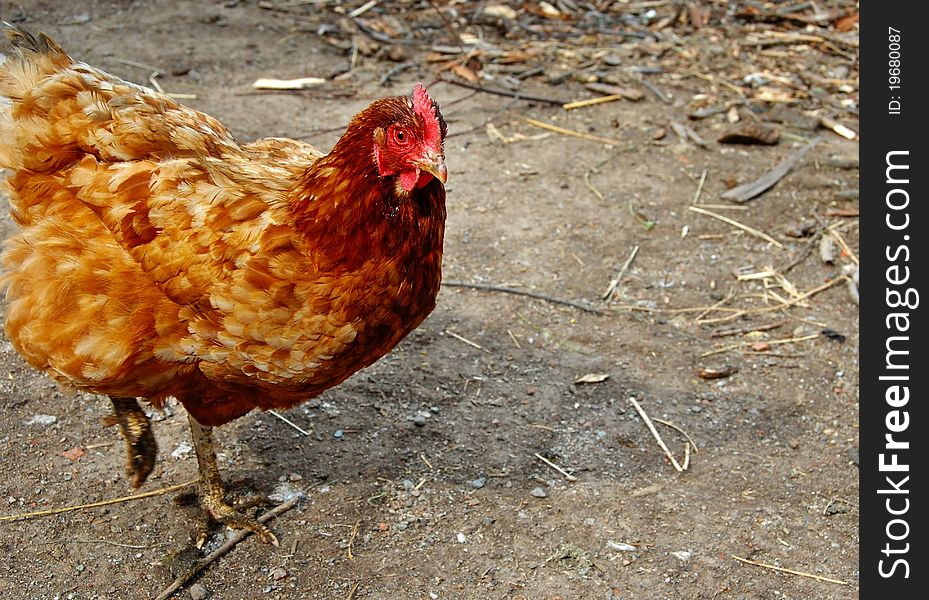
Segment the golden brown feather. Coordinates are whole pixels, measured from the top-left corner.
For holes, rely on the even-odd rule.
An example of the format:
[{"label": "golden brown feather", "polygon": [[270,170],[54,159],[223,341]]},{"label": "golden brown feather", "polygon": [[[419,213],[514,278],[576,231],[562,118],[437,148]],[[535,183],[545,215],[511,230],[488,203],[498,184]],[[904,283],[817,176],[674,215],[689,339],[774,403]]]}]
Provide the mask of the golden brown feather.
[{"label": "golden brown feather", "polygon": [[[5,331],[26,360],[64,384],[119,399],[141,397],[159,407],[168,396],[177,397],[200,427],[219,426],[256,408],[288,408],[335,385],[387,353],[432,311],[440,283],[445,210],[444,122],[435,103],[420,85],[410,97],[383,98],[357,115],[329,154],[297,141],[273,138],[240,145],[220,122],[153,91],[124,81],[69,57],[53,40],[7,25],[8,46],[0,70],[0,154],[0,167],[7,169],[11,216],[22,229],[5,243],[1,284],[6,290]],[[218,476],[201,462],[207,508],[224,522],[248,528],[216,504]],[[131,409],[114,401],[117,417]],[[199,459],[213,452],[197,446]]]}]

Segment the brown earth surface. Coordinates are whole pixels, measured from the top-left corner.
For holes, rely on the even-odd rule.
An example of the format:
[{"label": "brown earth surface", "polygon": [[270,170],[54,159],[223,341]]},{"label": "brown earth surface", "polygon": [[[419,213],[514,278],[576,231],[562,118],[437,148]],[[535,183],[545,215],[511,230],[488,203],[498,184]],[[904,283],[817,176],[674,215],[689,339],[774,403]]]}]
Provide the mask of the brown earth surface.
[{"label": "brown earth surface", "polygon": [[[820,260],[822,228],[858,249],[857,144],[817,125],[809,109],[857,129],[857,50],[839,30],[855,2],[815,3],[837,17],[815,24],[735,14],[742,3],[676,3],[553,2],[547,19],[543,3],[508,3],[516,15],[474,16],[480,2],[381,2],[357,17],[376,34],[366,36],[345,15],[363,2],[74,1],[0,2],[0,18],[53,35],[73,56],[146,86],[154,66],[165,92],[197,95],[182,102],[222,119],[242,141],[268,136],[298,137],[328,150],[352,115],[378,96],[409,93],[415,81],[427,82],[447,117],[448,217],[445,280],[506,286],[601,307],[603,314],[509,293],[445,286],[432,316],[384,360],[285,415],[309,436],[269,414],[253,413],[218,430],[224,476],[269,492],[304,491],[304,501],[272,522],[280,548],[247,539],[176,593],[175,598],[348,598],[832,599],[858,596],[858,310],[842,277],[855,257],[837,248],[833,265]],[[194,561],[192,509],[176,506],[171,494],[0,525],[0,595],[4,598],[154,598]],[[48,377],[27,367],[5,337],[0,342],[0,516],[77,505],[128,495],[122,441],[102,425],[107,399],[59,389]],[[140,492],[153,491],[194,479],[197,472],[182,406],[153,416],[161,453],[155,472]],[[547,103],[479,93],[435,80],[476,74],[482,86],[566,101],[596,97],[583,84],[597,78],[640,90],[644,96],[568,111]],[[719,197],[728,187],[755,179],[819,134],[821,143],[770,191],[738,207]],[[685,472],[677,473],[630,402],[634,397],[651,418],[674,424],[694,442]],[[729,113],[746,123],[765,120],[781,134],[778,145],[718,144]],[[259,77],[289,78],[326,77],[325,85],[300,93],[255,93],[250,84]],[[690,208],[698,188],[705,208],[772,236],[776,245]],[[747,46],[743,40],[767,31],[829,38]],[[618,141],[611,145],[532,127],[527,118]],[[654,425],[680,463],[688,438],[666,424]],[[590,34],[592,6],[601,5],[607,29],[627,28],[642,35]],[[638,251],[608,304],[600,298],[636,246]],[[841,584],[741,563],[734,556],[845,582]],[[449,28],[466,43],[483,38],[484,50],[463,58]],[[690,127],[707,145],[680,139],[674,125]],[[632,66],[662,66],[664,73],[635,75]],[[719,106],[718,114],[688,120],[693,111]],[[408,36],[412,44],[387,44],[382,36]],[[2,237],[15,234],[3,207]],[[797,297],[837,279],[837,284],[803,299]],[[708,368],[734,373],[711,380]],[[223,542],[218,530],[206,550]],[[751,75],[768,79],[752,88]]]}]

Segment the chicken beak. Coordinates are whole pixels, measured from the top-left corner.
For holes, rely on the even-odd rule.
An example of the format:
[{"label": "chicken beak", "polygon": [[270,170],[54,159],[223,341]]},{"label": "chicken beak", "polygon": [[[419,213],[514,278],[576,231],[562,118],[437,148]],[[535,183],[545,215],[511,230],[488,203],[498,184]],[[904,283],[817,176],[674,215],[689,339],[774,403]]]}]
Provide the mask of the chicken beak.
[{"label": "chicken beak", "polygon": [[434,154],[430,152],[421,160],[416,164],[417,168],[430,174],[440,181],[443,186],[446,184],[448,177],[448,171],[444,161],[444,157],[440,154]]}]

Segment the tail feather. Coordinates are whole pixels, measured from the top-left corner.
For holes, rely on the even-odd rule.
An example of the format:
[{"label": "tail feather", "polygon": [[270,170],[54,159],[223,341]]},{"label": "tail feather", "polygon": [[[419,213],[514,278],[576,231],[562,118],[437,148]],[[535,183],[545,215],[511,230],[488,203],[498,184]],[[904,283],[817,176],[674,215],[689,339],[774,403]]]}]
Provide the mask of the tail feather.
[{"label": "tail feather", "polygon": [[5,35],[0,46],[0,51],[3,55],[3,60],[0,64],[0,96],[4,96],[12,100],[19,100],[45,78],[69,66],[73,61],[57,43],[44,33],[35,35],[17,26],[4,22],[0,27]]}]

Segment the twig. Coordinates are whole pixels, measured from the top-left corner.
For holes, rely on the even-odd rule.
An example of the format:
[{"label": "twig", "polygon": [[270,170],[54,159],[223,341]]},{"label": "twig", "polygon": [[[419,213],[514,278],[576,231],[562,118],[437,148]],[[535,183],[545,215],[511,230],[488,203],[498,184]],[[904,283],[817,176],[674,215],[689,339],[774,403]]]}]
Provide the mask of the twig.
[{"label": "twig", "polygon": [[609,138],[592,135],[563,128],[530,118],[526,118],[526,122],[530,125],[551,131],[561,134],[601,143],[612,145],[618,145],[622,143],[617,140]]},{"label": "twig", "polygon": [[778,328],[786,324],[786,319],[774,322],[755,326],[750,326],[728,329],[722,329],[715,331],[710,334],[710,338],[715,338],[726,337],[736,335],[741,335],[756,331],[762,332]]},{"label": "twig", "polygon": [[708,173],[708,169],[704,168],[699,181],[698,185],[691,203],[693,205],[697,205],[705,183]]},{"label": "twig", "polygon": [[352,528],[349,541],[347,547],[347,556],[348,560],[354,560],[353,549],[353,545],[356,538],[358,534],[360,525],[360,520],[355,522]]},{"label": "twig", "polygon": [[194,484],[198,482],[200,478],[183,483],[144,493],[75,506],[53,509],[0,517],[0,522],[8,522],[24,520],[39,517],[65,513],[80,510],[105,506],[140,499],[161,495],[175,491]]},{"label": "twig", "polygon": [[721,194],[721,198],[742,203],[746,202],[758,196],[773,186],[782,178],[819,143],[822,137],[818,136],[793,155],[783,160],[776,166],[755,180],[735,187]]},{"label": "twig", "polygon": [[679,472],[683,472],[683,469],[672,454],[658,433],[648,416],[633,396],[628,398],[628,400],[634,407],[650,431],[657,442],[671,462],[675,469]]},{"label": "twig", "polygon": [[853,262],[857,265],[861,264],[857,256],[848,245],[843,236],[833,227],[826,228],[826,230],[835,240],[844,254]]},{"label": "twig", "polygon": [[309,436],[312,434],[305,430],[290,420],[274,410],[268,410],[269,413],[292,427],[305,436]]},{"label": "twig", "polygon": [[834,286],[842,281],[847,279],[847,276],[839,276],[828,281],[821,285],[806,292],[779,305],[739,310],[725,317],[720,317],[712,319],[706,319],[699,322],[701,324],[707,324],[727,322],[747,315],[758,314],[784,309]]},{"label": "twig", "polygon": [[[254,532],[244,529],[234,531],[224,544],[197,562],[185,573],[180,576],[155,599],[158,600],[167,600],[188,581],[210,564],[230,551],[241,541]],[[298,494],[287,501],[275,507],[257,518],[260,523],[264,523],[293,508],[303,496]]]},{"label": "twig", "polygon": [[346,596],[346,600],[353,600],[358,589],[360,585],[360,581],[355,581],[357,582],[354,582],[352,587],[347,597]]},{"label": "twig", "polygon": [[499,90],[498,89],[486,88],[465,82],[442,78],[439,78],[437,81],[488,94],[514,98],[518,99],[543,103],[560,106],[564,104],[564,101],[555,99],[525,94],[517,91]]},{"label": "twig", "polygon": [[369,1],[357,8],[348,13],[349,18],[353,19],[358,17],[377,5],[379,2],[379,0],[369,0]]},{"label": "twig", "polygon": [[644,78],[639,78],[638,81],[658,98],[662,102],[666,104],[671,104],[673,100],[666,94],[656,86]]},{"label": "twig", "polygon": [[506,331],[510,338],[513,342],[517,349],[521,349],[521,346],[511,330],[507,329]]},{"label": "twig", "polygon": [[429,0],[429,3],[438,15],[449,32],[457,44],[463,54],[465,51],[465,47],[458,32],[456,30],[453,24],[437,5],[434,0]]},{"label": "twig", "polygon": [[128,59],[117,57],[111,57],[111,59],[117,62],[127,65],[147,70],[153,73],[160,75],[166,73],[163,69],[144,63]]},{"label": "twig", "polygon": [[412,62],[405,62],[391,68],[380,78],[379,82],[381,86],[386,86],[394,76],[408,69],[416,64]]},{"label": "twig", "polygon": [[688,210],[709,216],[717,219],[740,229],[752,235],[770,243],[780,248],[785,248],[782,244],[767,234],[758,230],[738,222],[722,215],[694,206],[689,206]]},{"label": "twig", "polygon": [[794,570],[754,561],[740,557],[735,555],[731,555],[733,559],[743,563],[790,574],[836,584],[843,585],[848,585],[848,583],[844,581],[825,577]]},{"label": "twig", "polygon": [[560,467],[544,457],[538,453],[534,453],[534,456],[543,462],[550,467],[557,471],[561,474],[569,481],[573,482],[579,479],[575,476],[570,474]]},{"label": "twig", "polygon": [[[148,545],[126,544],[104,539],[93,539],[89,540],[79,539],[72,539],[70,540],[65,540],[64,543],[97,544],[106,544],[122,548],[133,549],[148,549],[168,545],[168,542],[164,542]],[[61,543],[63,542],[57,541],[53,541],[43,542],[44,544]]]},{"label": "twig", "polygon": [[559,298],[536,292],[525,290],[521,290],[508,287],[485,284],[450,281],[444,281],[443,285],[449,287],[457,287],[499,292],[529,297],[546,301],[551,303],[569,306],[592,314],[603,315],[604,311],[585,303],[576,302]]},{"label": "twig", "polygon": [[475,348],[486,352],[487,350],[478,344],[458,334],[448,330],[445,331],[446,334]]},{"label": "twig", "polygon": [[611,302],[620,282],[636,256],[639,249],[639,245],[635,245],[632,250],[629,256],[623,265],[615,278],[611,280],[608,288],[602,297],[605,303]]},{"label": "twig", "polygon": [[674,424],[668,421],[663,420],[658,418],[654,418],[653,421],[662,424],[675,430],[682,434],[693,448],[695,455],[698,451],[697,446],[689,435],[683,430]]},{"label": "twig", "polygon": [[[701,358],[725,352],[743,347],[749,347],[758,342],[745,341],[725,346],[721,348],[706,352],[700,355]],[[819,333],[803,336],[769,341],[763,342],[768,345],[779,345],[811,340],[820,337]]]},{"label": "twig", "polygon": [[572,110],[589,106],[616,101],[621,99],[624,97],[619,94],[611,94],[609,95],[603,96],[567,103],[562,105],[563,110]]}]

